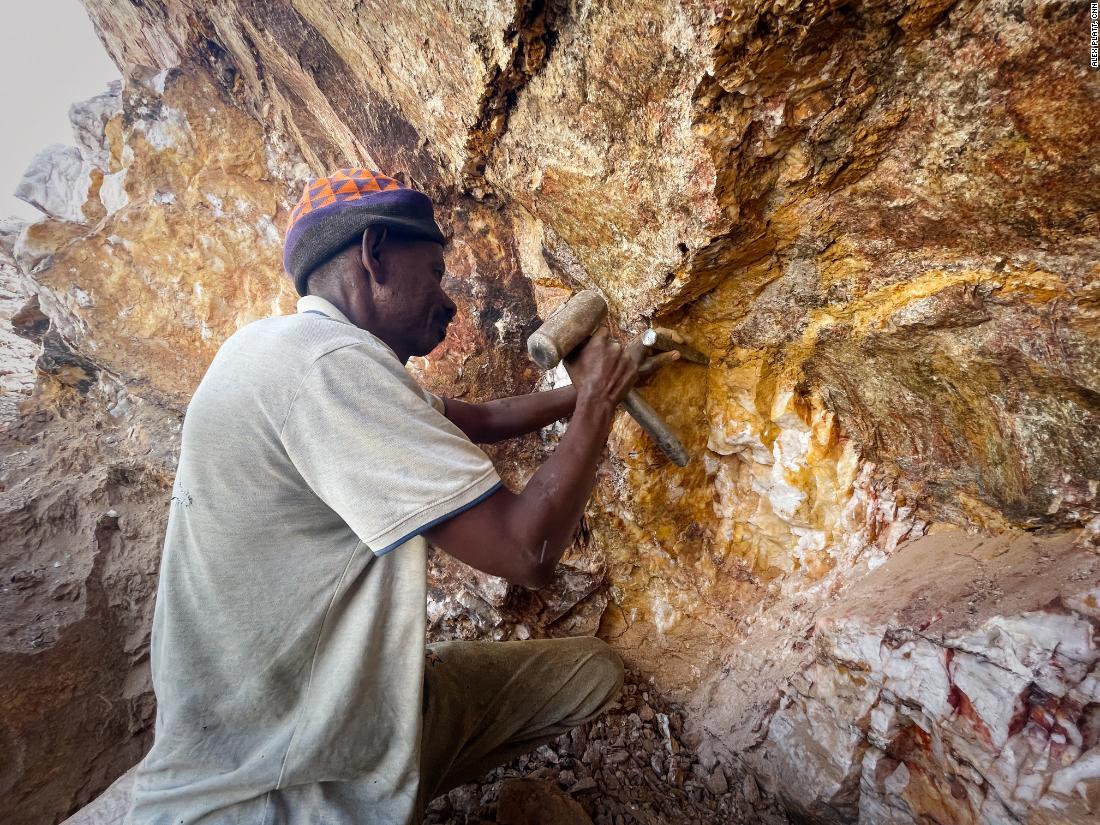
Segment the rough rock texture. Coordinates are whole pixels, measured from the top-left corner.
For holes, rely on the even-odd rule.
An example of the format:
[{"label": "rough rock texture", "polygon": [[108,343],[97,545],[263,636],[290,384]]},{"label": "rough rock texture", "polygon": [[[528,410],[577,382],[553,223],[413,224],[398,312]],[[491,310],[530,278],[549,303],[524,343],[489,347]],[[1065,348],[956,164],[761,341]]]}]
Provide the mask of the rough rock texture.
[{"label": "rough rock texture", "polygon": [[[599,287],[627,332],[653,319],[678,329],[713,358],[710,368],[677,363],[643,391],[695,456],[682,471],[665,462],[630,420],[620,418],[582,530],[553,587],[529,593],[434,558],[429,609],[433,636],[506,638],[595,631],[692,709],[688,724],[727,760],[740,759],[799,816],[846,822],[1085,822],[1098,816],[1094,530],[1100,480],[1100,198],[1095,117],[1100,89],[1087,69],[1087,4],[1079,0],[792,0],[781,2],[531,2],[189,0],[131,3],[85,0],[102,39],[127,76],[122,87],[73,111],[79,144],[55,175],[35,164],[24,194],[54,216],[23,229],[12,245],[21,291],[39,296],[22,325],[39,344],[37,390],[4,438],[3,568],[39,576],[15,599],[4,576],[4,656],[56,682],[80,655],[115,664],[41,708],[10,678],[2,683],[6,731],[26,755],[1,776],[41,822],[87,799],[139,752],[149,710],[118,712],[142,692],[145,621],[178,417],[217,344],[247,320],[290,308],[291,290],[278,271],[279,233],[295,190],[307,175],[347,163],[375,165],[431,192],[454,239],[447,260],[461,315],[446,346],[412,366],[435,391],[476,399],[552,385],[525,360],[524,335],[573,288]],[[560,429],[493,451],[509,483],[522,484]],[[40,747],[41,732],[101,713],[113,722],[89,739]],[[67,552],[76,597],[55,616],[46,575]],[[109,508],[120,514],[108,554],[97,537]],[[42,761],[65,748],[67,773]],[[943,525],[998,538],[987,546]],[[964,586],[983,596],[958,613]]]},{"label": "rough rock texture", "polygon": [[12,257],[12,250],[16,239],[24,226],[24,222],[14,219],[0,220],[0,426],[19,417],[18,404],[32,392],[34,383],[34,363],[37,352],[34,344],[16,333],[9,320],[21,310],[25,299],[21,285],[21,277]]},{"label": "rough rock texture", "polygon": [[[937,531],[908,545],[813,616],[792,607],[787,615],[805,629],[800,643],[777,646],[765,620],[753,632],[762,636],[736,645],[724,673],[700,692],[705,727],[715,740],[741,754],[793,810],[816,822],[920,823],[1085,822],[1096,818],[1100,788],[1096,783],[1100,660],[1100,520],[1088,531],[1048,537],[1006,533],[994,538],[964,536],[953,530]],[[764,685],[773,684],[780,667],[791,676],[768,708],[759,702]]]},{"label": "rough rock texture", "polygon": [[34,159],[16,189],[15,195],[46,214],[64,220],[80,222],[84,219],[83,206],[92,183],[92,165],[84,160],[79,150],[75,147],[55,144],[40,152]]}]

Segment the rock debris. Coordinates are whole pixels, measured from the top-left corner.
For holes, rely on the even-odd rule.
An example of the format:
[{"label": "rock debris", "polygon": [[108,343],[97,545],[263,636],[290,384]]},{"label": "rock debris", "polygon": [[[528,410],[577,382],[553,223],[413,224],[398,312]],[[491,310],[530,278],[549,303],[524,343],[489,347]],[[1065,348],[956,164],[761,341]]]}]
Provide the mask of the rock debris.
[{"label": "rock debris", "polygon": [[773,797],[766,796],[742,766],[720,762],[710,751],[696,752],[697,738],[685,728],[684,708],[664,699],[636,673],[629,672],[620,698],[604,716],[490,772],[479,781],[460,786],[431,802],[424,825],[477,825],[502,822],[499,801],[507,795],[540,799],[540,815],[523,821],[523,825],[554,825],[585,820],[551,818],[559,808],[551,800],[564,794],[576,802],[594,825],[705,825],[709,823],[760,823],[764,825],[785,825],[788,821]]}]

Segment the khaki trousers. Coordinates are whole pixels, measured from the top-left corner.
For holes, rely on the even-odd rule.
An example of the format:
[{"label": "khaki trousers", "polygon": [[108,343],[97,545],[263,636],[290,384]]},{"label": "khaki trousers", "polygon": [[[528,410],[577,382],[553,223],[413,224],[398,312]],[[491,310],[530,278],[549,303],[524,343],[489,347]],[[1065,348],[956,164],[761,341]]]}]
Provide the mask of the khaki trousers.
[{"label": "khaki trousers", "polygon": [[429,645],[426,662],[418,817],[422,817],[430,800],[495,768],[600,715],[617,698],[623,683],[623,663],[609,645],[594,637],[567,638],[501,642],[475,642],[453,641]]}]

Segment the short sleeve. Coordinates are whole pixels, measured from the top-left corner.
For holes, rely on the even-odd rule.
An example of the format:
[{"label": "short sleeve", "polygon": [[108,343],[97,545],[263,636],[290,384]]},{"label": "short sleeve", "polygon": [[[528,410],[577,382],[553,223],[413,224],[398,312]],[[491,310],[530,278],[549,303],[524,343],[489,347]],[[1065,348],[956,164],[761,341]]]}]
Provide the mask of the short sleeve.
[{"label": "short sleeve", "polygon": [[485,499],[502,484],[489,458],[444,416],[391,353],[370,341],[342,347],[318,358],[300,383],[282,427],[281,437],[289,458],[316,495],[341,518],[376,555],[383,555],[417,535]]},{"label": "short sleeve", "polygon": [[441,415],[445,415],[445,404],[442,398],[426,390],[422,390],[424,395],[433,408],[437,410]]}]

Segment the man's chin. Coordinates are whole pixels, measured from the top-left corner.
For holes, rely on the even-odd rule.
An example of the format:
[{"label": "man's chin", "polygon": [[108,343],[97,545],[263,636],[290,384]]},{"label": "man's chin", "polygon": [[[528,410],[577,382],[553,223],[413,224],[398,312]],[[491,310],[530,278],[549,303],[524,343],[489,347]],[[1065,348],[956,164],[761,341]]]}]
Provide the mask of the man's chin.
[{"label": "man's chin", "polygon": [[428,355],[440,348],[446,339],[446,332],[433,343],[429,342],[425,343],[416,354],[421,357],[427,356]]}]

